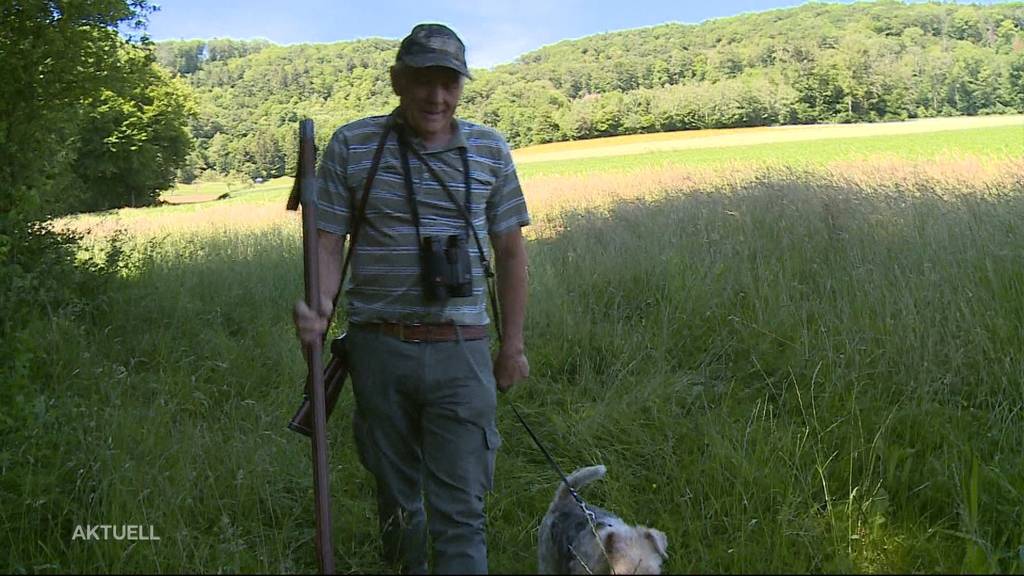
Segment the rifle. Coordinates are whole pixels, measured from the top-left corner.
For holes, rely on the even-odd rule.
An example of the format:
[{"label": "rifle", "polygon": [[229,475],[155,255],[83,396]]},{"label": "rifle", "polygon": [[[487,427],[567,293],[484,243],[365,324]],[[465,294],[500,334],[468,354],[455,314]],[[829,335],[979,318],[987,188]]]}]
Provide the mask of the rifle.
[{"label": "rifle", "polygon": [[[323,380],[326,390],[326,420],[332,414],[348,374],[347,345],[347,334],[343,333],[330,344],[331,357],[324,371]],[[364,184],[362,195],[352,226],[348,251],[342,266],[338,292],[335,296],[334,307],[337,307],[338,299],[344,287],[344,280],[353,256],[361,222],[365,216],[367,202],[379,165],[382,153],[392,126],[388,124],[383,130]],[[288,425],[289,429],[307,436],[312,436],[312,418],[313,412],[307,388],[304,400]],[[299,177],[297,177],[289,201],[289,210],[298,203]]]},{"label": "rifle", "polygon": [[[314,342],[305,347],[305,352],[308,369],[306,387],[307,400],[311,395],[313,422],[312,449],[316,511],[316,548],[320,573],[331,574],[335,572],[331,533],[326,430],[327,412],[325,402],[324,375],[322,371],[322,342]],[[311,119],[300,120],[299,135],[300,140],[297,176],[287,203],[287,210],[296,210],[301,200],[302,211],[305,299],[308,306],[313,310],[319,310],[320,287],[318,264],[318,250],[316,216],[316,197],[314,126]]]},{"label": "rifle", "polygon": [[[323,372],[323,381],[326,388],[326,419],[328,420],[333,412],[348,374],[348,368],[346,356],[346,334],[343,334],[333,340],[330,346],[331,356]],[[302,403],[288,424],[289,429],[309,437],[313,436],[313,412],[307,387]]]}]

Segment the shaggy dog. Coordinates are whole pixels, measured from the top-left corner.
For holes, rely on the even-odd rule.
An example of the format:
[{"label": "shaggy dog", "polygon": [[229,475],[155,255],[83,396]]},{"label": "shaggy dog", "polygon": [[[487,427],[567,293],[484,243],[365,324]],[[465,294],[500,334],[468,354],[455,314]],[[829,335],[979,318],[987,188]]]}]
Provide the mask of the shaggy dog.
[{"label": "shaggy dog", "polygon": [[[598,507],[586,506],[595,515],[591,523],[564,483],[558,489],[540,527],[538,557],[538,567],[541,574],[660,574],[662,562],[667,558],[667,537],[662,531],[642,526],[630,526],[613,514]],[[606,472],[605,466],[599,465],[575,470],[568,479],[574,490],[604,476]]]}]

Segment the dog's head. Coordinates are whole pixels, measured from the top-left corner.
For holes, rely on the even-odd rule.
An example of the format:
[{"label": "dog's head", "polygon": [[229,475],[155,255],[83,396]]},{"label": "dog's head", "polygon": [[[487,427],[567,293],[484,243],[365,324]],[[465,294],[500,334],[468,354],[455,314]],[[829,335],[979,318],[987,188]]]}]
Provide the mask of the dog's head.
[{"label": "dog's head", "polygon": [[635,574],[660,574],[663,561],[667,559],[667,536],[659,530],[642,526],[617,526],[608,528],[599,534],[610,565],[609,573],[620,575]]}]

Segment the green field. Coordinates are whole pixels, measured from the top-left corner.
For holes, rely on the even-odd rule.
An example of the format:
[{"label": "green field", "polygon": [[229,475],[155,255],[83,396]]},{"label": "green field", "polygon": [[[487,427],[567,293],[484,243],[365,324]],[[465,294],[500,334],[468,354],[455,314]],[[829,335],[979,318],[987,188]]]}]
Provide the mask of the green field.
[{"label": "green field", "polygon": [[265,200],[269,194],[276,198],[282,194],[287,195],[292,183],[292,178],[288,176],[274,179],[258,184],[248,182],[244,184],[232,183],[221,181],[187,184],[179,184],[170,190],[161,194],[161,199],[171,201],[177,198],[188,196],[199,196],[216,197],[226,193],[230,196],[226,200],[245,199],[249,201],[256,201]]},{"label": "green field", "polygon": [[[754,165],[754,179],[690,184],[665,198],[627,201],[604,215],[585,210],[538,214],[538,222],[559,232],[530,242],[530,301],[526,332],[532,378],[499,399],[499,429],[504,438],[489,506],[490,567],[496,573],[536,571],[536,528],[557,485],[557,477],[513,418],[509,404],[517,405],[566,470],[603,462],[609,476],[582,492],[586,500],[668,533],[670,572],[1024,572],[1024,265],[1024,143],[1016,126],[867,139],[825,140],[520,165],[526,188],[536,178],[579,186],[576,176],[660,166]],[[8,345],[22,353],[15,379],[0,390],[5,440],[0,453],[0,569],[9,572],[315,572],[312,486],[307,439],[284,428],[300,400],[305,366],[291,326],[291,306],[302,294],[301,244],[296,225],[249,230],[229,227],[127,240],[121,273],[108,278],[88,304],[55,311],[22,328]],[[372,479],[358,465],[350,432],[351,393],[347,389],[329,426],[335,547],[339,572],[379,572]],[[159,542],[73,542],[70,535],[78,524],[152,524]],[[887,159],[917,163],[899,178],[869,183],[826,168],[830,162],[877,162]],[[936,178],[953,159],[976,158],[999,169],[973,179]],[[258,204],[239,199],[148,210],[147,217],[233,202],[244,214]],[[270,182],[261,203],[283,202],[286,186]]]},{"label": "green field", "polygon": [[806,166],[822,165],[838,161],[854,161],[868,159],[924,160],[949,158],[965,155],[996,159],[1021,156],[1024,152],[1024,125],[941,131],[933,133],[784,142],[768,145],[764,144],[653,152],[645,154],[521,163],[519,173],[524,179],[539,176],[586,174],[596,171],[636,171],[663,168],[667,166],[706,167],[717,167],[735,164]]}]

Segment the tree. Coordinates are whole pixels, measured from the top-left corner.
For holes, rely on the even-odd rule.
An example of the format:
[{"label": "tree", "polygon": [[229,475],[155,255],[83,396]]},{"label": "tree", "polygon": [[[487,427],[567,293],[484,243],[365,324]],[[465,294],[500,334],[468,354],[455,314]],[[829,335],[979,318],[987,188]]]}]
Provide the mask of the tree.
[{"label": "tree", "polygon": [[106,0],[83,0],[70,3],[37,0],[5,4],[0,15],[0,50],[5,78],[0,85],[0,143],[5,161],[0,164],[0,234],[6,234],[11,228],[55,212],[49,204],[55,197],[50,191],[67,183],[72,177],[69,167],[75,158],[74,142],[87,109],[82,103],[98,96],[104,88],[107,76],[116,66],[118,49],[122,41],[112,27],[142,16],[146,7],[134,8],[124,1]]},{"label": "tree", "polygon": [[[51,231],[43,222],[72,209],[73,201],[102,196],[104,182],[128,181],[140,172],[151,180],[131,186],[131,191],[144,192],[169,184],[178,150],[187,148],[188,135],[184,131],[185,85],[171,83],[165,73],[153,68],[149,44],[141,33],[150,7],[145,0],[21,0],[0,4],[0,69],[5,73],[0,92],[0,225],[0,341],[17,341],[8,335],[19,329],[41,309],[57,315],[68,302],[78,301],[72,309],[83,309],[90,302],[78,293],[95,283],[94,268],[75,264],[76,237]],[[5,346],[0,348],[1,377],[7,390],[28,387],[26,372],[8,366],[26,366],[34,351]],[[102,149],[108,138],[120,144]],[[116,200],[120,205],[131,201],[127,195]],[[118,27],[127,31],[127,38],[119,35]]]},{"label": "tree", "polygon": [[77,198],[66,198],[61,204],[63,212],[103,210],[127,205],[138,206],[153,204],[161,191],[173,185],[177,170],[185,162],[193,143],[187,120],[194,111],[191,92],[181,81],[170,78],[168,73],[154,65],[150,56],[145,50],[124,44],[119,50],[120,62],[115,80],[95,98],[86,101],[90,111],[82,125],[79,149],[73,167],[79,193]]},{"label": "tree", "polygon": [[191,40],[189,41],[168,41],[157,44],[155,50],[157,62],[167,69],[181,75],[187,75],[196,72],[204,59],[206,51],[206,43],[201,40]]}]

